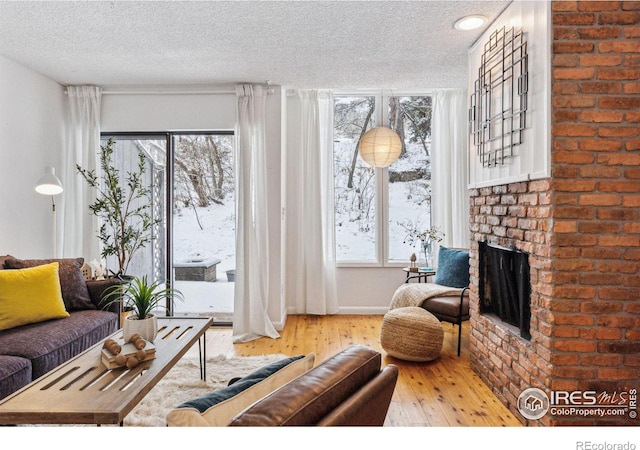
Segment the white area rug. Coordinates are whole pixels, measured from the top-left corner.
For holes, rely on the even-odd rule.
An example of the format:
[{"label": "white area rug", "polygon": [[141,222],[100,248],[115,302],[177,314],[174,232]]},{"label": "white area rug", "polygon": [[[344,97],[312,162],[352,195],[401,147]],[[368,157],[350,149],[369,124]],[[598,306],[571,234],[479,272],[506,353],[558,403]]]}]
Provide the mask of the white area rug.
[{"label": "white area rug", "polygon": [[188,355],[182,358],[149,393],[125,419],[124,426],[166,427],[166,415],[169,410],[182,403],[206,393],[227,386],[230,379],[247,375],[263,366],[288,356],[280,354],[271,355],[244,357],[233,357],[229,358],[224,355],[207,356],[206,374],[207,382],[200,380],[200,368],[197,355],[193,356]]}]

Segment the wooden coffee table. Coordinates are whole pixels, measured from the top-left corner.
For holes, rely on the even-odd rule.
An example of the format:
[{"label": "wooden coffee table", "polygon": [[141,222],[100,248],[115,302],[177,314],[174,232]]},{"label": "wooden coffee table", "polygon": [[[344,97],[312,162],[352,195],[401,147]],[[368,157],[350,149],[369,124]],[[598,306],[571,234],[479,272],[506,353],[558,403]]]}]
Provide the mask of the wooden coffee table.
[{"label": "wooden coffee table", "polygon": [[[108,370],[101,361],[102,341],[11,395],[0,402],[0,424],[121,424],[127,415],[192,346],[197,340],[200,347],[200,377],[206,379],[206,339],[204,335],[213,322],[213,318],[199,317],[159,318],[159,331],[154,343],[156,347],[156,358],[141,363],[133,369],[120,368]],[[119,329],[111,338],[121,337],[123,331]]]}]

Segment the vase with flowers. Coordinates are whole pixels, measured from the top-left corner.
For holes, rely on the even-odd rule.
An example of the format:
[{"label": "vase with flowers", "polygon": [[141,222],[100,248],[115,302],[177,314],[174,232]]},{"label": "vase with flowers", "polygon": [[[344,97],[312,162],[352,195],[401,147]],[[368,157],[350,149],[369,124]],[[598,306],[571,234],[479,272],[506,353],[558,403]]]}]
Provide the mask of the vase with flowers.
[{"label": "vase with flowers", "polygon": [[418,222],[414,223],[402,224],[407,231],[407,233],[403,242],[412,246],[419,244],[421,257],[420,266],[422,267],[431,269],[433,266],[433,246],[434,242],[441,242],[444,237],[444,233],[437,227],[432,226],[426,229],[421,228]]}]

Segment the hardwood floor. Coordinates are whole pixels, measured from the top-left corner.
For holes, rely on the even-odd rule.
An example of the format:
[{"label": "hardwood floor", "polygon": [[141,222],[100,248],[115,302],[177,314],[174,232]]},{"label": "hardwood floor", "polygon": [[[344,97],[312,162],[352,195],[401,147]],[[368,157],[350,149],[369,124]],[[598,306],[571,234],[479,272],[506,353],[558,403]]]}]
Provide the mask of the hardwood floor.
[{"label": "hardwood floor", "polygon": [[344,315],[326,316],[289,315],[280,339],[262,338],[248,343],[238,344],[231,343],[231,328],[213,328],[207,331],[207,351],[209,355],[220,354],[246,356],[279,353],[290,355],[315,353],[317,362],[322,361],[350,345],[361,344],[374,348],[383,354],[383,365],[394,364],[399,367],[399,377],[385,425],[390,426],[511,426],[520,427],[521,423],[492,393],[470,367],[468,352],[468,321],[464,324],[461,356],[457,357],[457,328],[447,323],[443,323],[445,334],[442,354],[439,359],[428,363],[417,363],[402,361],[386,355],[380,344],[381,316]]}]

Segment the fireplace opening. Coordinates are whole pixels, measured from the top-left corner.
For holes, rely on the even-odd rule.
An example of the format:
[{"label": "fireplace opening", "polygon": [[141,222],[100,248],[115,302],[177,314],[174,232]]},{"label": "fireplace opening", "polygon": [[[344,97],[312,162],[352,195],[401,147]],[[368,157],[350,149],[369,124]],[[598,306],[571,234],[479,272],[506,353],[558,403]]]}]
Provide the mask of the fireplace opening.
[{"label": "fireplace opening", "polygon": [[530,305],[531,291],[529,253],[513,248],[507,248],[483,241],[479,243],[479,290],[480,314],[493,314],[503,321],[519,329],[520,336],[525,339],[530,340]]}]

